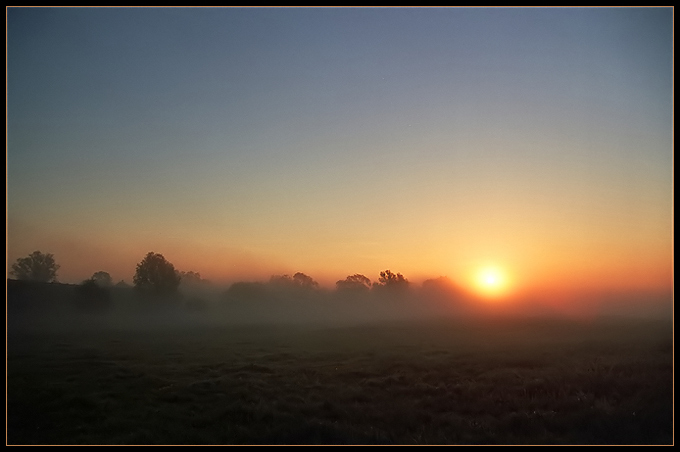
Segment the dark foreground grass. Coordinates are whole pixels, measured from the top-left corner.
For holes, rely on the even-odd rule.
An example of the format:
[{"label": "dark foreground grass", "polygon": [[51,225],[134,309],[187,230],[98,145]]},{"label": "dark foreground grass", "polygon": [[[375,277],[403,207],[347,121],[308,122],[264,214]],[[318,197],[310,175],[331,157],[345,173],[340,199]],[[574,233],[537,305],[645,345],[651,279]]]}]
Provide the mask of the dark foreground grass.
[{"label": "dark foreground grass", "polygon": [[257,326],[192,327],[150,331],[115,329],[95,331],[8,334],[7,444],[673,444],[673,375],[672,330],[669,323],[620,321],[593,322],[492,320],[454,321],[399,323],[336,328]]}]

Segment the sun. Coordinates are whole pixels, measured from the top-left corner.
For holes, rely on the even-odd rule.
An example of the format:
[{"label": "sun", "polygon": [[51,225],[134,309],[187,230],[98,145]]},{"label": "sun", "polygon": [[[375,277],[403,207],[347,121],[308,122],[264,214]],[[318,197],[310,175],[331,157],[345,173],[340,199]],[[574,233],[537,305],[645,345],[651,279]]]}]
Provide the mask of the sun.
[{"label": "sun", "polygon": [[481,295],[487,298],[497,298],[507,293],[508,287],[508,278],[506,272],[500,268],[495,266],[487,266],[481,268],[476,272],[474,284],[477,292]]}]

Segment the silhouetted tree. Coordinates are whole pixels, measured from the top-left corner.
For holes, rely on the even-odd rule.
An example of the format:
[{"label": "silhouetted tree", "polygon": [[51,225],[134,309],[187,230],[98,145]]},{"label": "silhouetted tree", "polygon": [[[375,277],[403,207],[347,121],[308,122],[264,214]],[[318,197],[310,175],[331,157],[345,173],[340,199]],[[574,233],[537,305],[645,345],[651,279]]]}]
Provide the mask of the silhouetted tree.
[{"label": "silhouetted tree", "polygon": [[141,262],[137,266],[133,281],[136,288],[148,293],[160,294],[172,294],[176,292],[180,283],[181,277],[172,264],[165,259],[163,255],[153,252],[149,252]]},{"label": "silhouetted tree", "polygon": [[371,280],[365,276],[361,274],[356,274],[349,276],[344,280],[340,280],[336,282],[336,286],[337,290],[342,291],[349,291],[347,290],[364,292],[369,290],[371,286]]},{"label": "silhouetted tree", "polygon": [[270,278],[270,284],[285,289],[285,288],[294,289],[313,289],[318,287],[318,283],[306,274],[297,271],[292,277],[286,274],[282,275],[275,275]]},{"label": "silhouetted tree", "polygon": [[26,280],[44,282],[56,282],[57,276],[56,272],[60,267],[56,263],[52,254],[44,254],[39,251],[35,251],[28,256],[23,258],[19,258],[12,266],[11,274],[20,280]]},{"label": "silhouetted tree", "polygon": [[294,284],[292,277],[287,274],[282,275],[273,275],[270,277],[269,284],[276,287],[292,287]]},{"label": "silhouetted tree", "polygon": [[109,287],[113,285],[113,281],[109,273],[103,271],[99,271],[94,273],[90,279],[100,287]]},{"label": "silhouetted tree", "polygon": [[207,284],[208,280],[202,278],[200,273],[191,271],[185,272],[180,270],[179,274],[181,278],[181,284],[188,286],[196,287]]},{"label": "silhouetted tree", "polygon": [[399,273],[395,274],[389,270],[385,270],[387,271],[380,272],[380,276],[377,283],[373,285],[389,288],[403,288],[408,286],[408,281],[403,275]]},{"label": "silhouetted tree", "polygon": [[318,287],[318,283],[309,276],[300,272],[298,272],[293,275],[293,280],[298,287],[309,289],[313,289]]}]

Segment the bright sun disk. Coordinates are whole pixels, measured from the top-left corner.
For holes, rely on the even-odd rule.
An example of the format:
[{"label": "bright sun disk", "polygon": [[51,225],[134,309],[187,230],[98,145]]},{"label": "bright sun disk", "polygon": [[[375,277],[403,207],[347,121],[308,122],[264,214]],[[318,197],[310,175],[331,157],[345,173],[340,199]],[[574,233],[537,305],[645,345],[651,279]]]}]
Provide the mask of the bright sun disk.
[{"label": "bright sun disk", "polygon": [[478,292],[482,295],[488,297],[495,297],[504,294],[507,288],[507,279],[503,271],[496,267],[486,267],[479,270],[477,274],[475,284]]}]

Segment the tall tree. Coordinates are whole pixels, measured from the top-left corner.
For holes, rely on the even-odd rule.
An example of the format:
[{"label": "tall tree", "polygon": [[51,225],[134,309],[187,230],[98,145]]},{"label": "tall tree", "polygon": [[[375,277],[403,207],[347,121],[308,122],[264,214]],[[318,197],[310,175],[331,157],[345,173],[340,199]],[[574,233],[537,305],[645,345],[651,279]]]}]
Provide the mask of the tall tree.
[{"label": "tall tree", "polygon": [[12,266],[11,274],[20,280],[25,280],[45,282],[56,282],[57,278],[57,270],[61,267],[55,263],[53,255],[49,253],[45,254],[39,251],[35,251],[28,256],[23,258],[19,258]]},{"label": "tall tree", "polygon": [[179,273],[171,263],[166,260],[162,254],[149,252],[137,266],[133,281],[136,288],[143,291],[158,294],[172,294],[176,292],[180,283],[181,277]]}]

